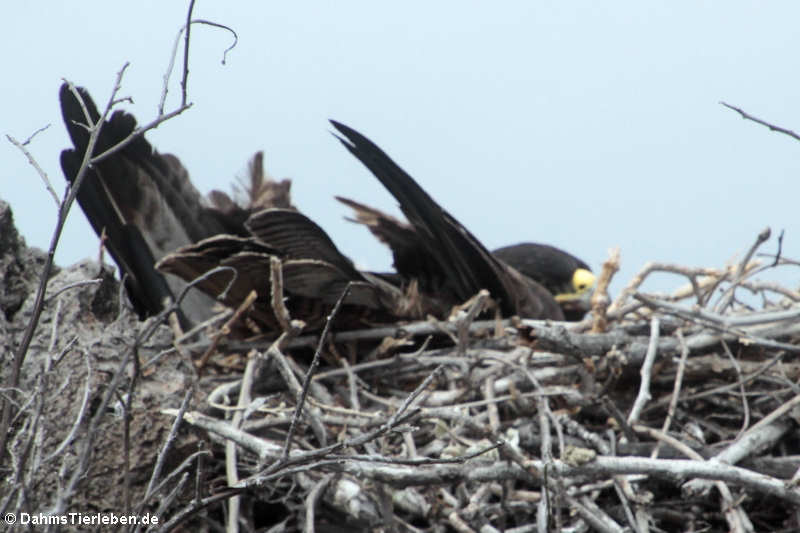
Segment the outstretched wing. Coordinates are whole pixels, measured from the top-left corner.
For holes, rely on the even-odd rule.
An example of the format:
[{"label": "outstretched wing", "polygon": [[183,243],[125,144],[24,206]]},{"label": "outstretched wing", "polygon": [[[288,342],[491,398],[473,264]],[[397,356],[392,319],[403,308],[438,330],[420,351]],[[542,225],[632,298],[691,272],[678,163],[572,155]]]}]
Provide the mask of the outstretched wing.
[{"label": "outstretched wing", "polygon": [[422,189],[417,182],[371,141],[355,130],[335,121],[330,122],[345,137],[338,137],[342,144],[372,172],[398,201],[401,209],[414,228],[426,254],[446,273],[441,290],[452,292],[456,299],[463,301],[471,297],[482,289],[488,289],[494,298],[498,299],[505,314],[519,314],[530,317],[562,319],[561,310],[548,292],[539,284],[525,277],[493,256],[462,224],[446,211]]},{"label": "outstretched wing", "polygon": [[[237,306],[252,289],[256,289],[259,297],[249,315],[263,330],[274,331],[280,328],[271,308],[271,261],[273,257],[280,260],[284,294],[293,317],[305,320],[316,326],[323,320],[325,315],[342,295],[346,287],[350,289],[344,304],[372,310],[392,309],[393,303],[402,296],[398,290],[378,280],[369,279],[353,267],[349,259],[342,255],[322,228],[296,210],[273,208],[259,211],[251,216],[246,224],[253,234],[248,238],[220,235],[183,247],[168,255],[158,262],[157,268],[189,280],[200,278],[198,286],[203,291],[232,307]],[[215,274],[209,272],[216,267],[228,267]]]},{"label": "outstretched wing", "polygon": [[[185,282],[176,278],[166,278],[154,269],[155,262],[169,252],[179,247],[220,232],[225,227],[213,211],[203,206],[200,194],[191,183],[187,172],[176,157],[156,152],[143,136],[139,135],[123,148],[89,167],[77,196],[78,202],[98,236],[105,235],[105,245],[124,277],[129,296],[138,314],[144,316],[155,314],[162,309],[165,299],[171,299],[185,286]],[[88,127],[98,122],[100,115],[88,92],[81,88],[76,89],[85,106],[86,113],[73,92],[65,83],[59,93],[63,119],[74,147],[61,153],[61,166],[67,180],[74,183],[88,146],[89,136]],[[137,129],[134,116],[118,110],[101,125],[93,156],[99,155],[128,137]],[[185,318],[192,322],[203,320],[211,311],[210,301],[197,291],[183,307]]]}]

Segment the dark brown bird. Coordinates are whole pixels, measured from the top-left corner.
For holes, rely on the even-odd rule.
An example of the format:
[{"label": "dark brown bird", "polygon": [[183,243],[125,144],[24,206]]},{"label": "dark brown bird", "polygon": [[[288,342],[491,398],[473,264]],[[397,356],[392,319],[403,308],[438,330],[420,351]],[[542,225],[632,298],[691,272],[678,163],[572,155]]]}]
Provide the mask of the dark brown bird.
[{"label": "dark brown bird", "polygon": [[[589,308],[589,298],[595,282],[595,277],[586,263],[564,251],[549,245],[534,243],[521,243],[493,250],[494,256],[545,287],[560,305],[566,320],[575,321],[582,319]],[[338,200],[352,209],[355,216],[351,221],[365,225],[373,235],[391,249],[397,273],[383,275],[400,286],[416,279],[422,291],[436,291],[448,279],[448,273],[426,249],[414,227],[383,212],[345,197],[337,196]]]},{"label": "dark brown bird", "polygon": [[[288,180],[277,182],[264,177],[262,153],[256,154],[250,166],[249,182],[238,201],[217,190],[206,201],[194,187],[177,157],[156,152],[143,136],[138,136],[131,143],[90,166],[77,196],[78,202],[119,268],[135,311],[142,317],[157,314],[191,282],[217,267],[231,267],[198,282],[181,305],[184,325],[197,324],[213,315],[214,298],[235,308],[254,287],[259,296],[249,316],[261,332],[279,328],[270,304],[270,257],[281,259],[284,287],[293,316],[311,322],[310,327],[321,319],[349,284],[346,319],[372,313],[372,318],[387,320],[410,306],[404,293],[381,278],[357,271],[321,228],[291,206]],[[62,114],[74,148],[62,151],[61,164],[67,181],[74,183],[89,142],[88,128],[101,118],[87,90],[76,89],[88,110],[88,120],[77,97],[65,83],[60,90]],[[93,155],[97,156],[131,135],[137,128],[136,118],[119,110],[102,124]]]},{"label": "dark brown bird", "polygon": [[[527,245],[491,253],[374,144],[350,128],[334,122],[346,147],[372,170],[398,200],[411,226],[350,200],[341,199],[356,210],[357,218],[393,249],[397,273],[377,274],[359,271],[337,248],[325,231],[291,205],[288,180],[277,182],[264,177],[262,153],[257,154],[251,163],[249,181],[237,198],[215,190],[206,201],[191,183],[185,169],[173,155],[157,153],[143,136],[90,166],[77,198],[97,234],[105,236],[105,245],[119,267],[135,310],[142,316],[156,314],[190,282],[218,267],[229,267],[198,282],[181,307],[185,324],[196,324],[212,315],[213,298],[233,308],[254,288],[259,296],[248,317],[259,331],[277,331],[279,327],[269,296],[271,258],[280,259],[285,294],[292,316],[306,320],[315,328],[349,285],[342,322],[350,327],[371,323],[424,317],[428,314],[443,315],[485,287],[499,302],[503,313],[539,318],[563,319],[563,313],[550,291],[561,286],[547,284],[552,275],[543,267],[554,264],[524,253]],[[86,90],[76,89],[86,105],[88,120],[74,93],[65,84],[60,91],[63,118],[75,148],[64,151],[60,159],[67,180],[74,183],[90,137],[87,129],[101,118]],[[119,110],[103,123],[93,155],[98,155],[132,134],[137,127],[134,117]],[[562,265],[552,269],[561,275],[571,267]]]},{"label": "dark brown bird", "polygon": [[343,136],[339,138],[343,145],[369,169],[397,200],[410,225],[347,198],[336,197],[356,211],[356,220],[364,224],[392,250],[397,273],[405,280],[417,279],[423,292],[452,294],[464,300],[485,287],[499,301],[504,313],[534,318],[563,319],[566,312],[573,319],[580,319],[588,309],[586,298],[594,284],[594,278],[585,262],[555,247],[533,243],[523,243],[489,252],[478,239],[425,192],[418,183],[376,145],[362,134],[338,122],[330,121]]}]

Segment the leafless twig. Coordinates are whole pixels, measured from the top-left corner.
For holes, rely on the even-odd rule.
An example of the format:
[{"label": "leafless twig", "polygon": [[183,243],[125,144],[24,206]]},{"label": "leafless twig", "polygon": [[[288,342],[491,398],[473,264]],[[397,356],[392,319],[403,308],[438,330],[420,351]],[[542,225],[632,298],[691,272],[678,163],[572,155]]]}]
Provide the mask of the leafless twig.
[{"label": "leafless twig", "polygon": [[800,135],[790,130],[770,123],[764,120],[755,117],[749,114],[737,107],[721,101],[720,104],[740,114],[743,119],[752,121],[767,127],[772,131],[775,131],[790,136],[796,140],[800,140]]}]

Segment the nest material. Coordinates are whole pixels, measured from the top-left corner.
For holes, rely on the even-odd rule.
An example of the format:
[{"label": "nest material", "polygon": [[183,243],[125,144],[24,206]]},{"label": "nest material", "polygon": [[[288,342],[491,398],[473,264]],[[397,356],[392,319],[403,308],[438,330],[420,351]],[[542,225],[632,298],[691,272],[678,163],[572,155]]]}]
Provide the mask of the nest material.
[{"label": "nest material", "polygon": [[[129,313],[102,319],[93,309],[101,290],[87,285],[58,297],[62,304],[46,306],[44,327],[24,370],[32,385],[13,393],[19,406],[0,498],[5,510],[156,513],[161,520],[151,531],[213,531],[234,520],[246,531],[290,530],[341,531],[796,531],[800,505],[797,415],[800,341],[800,299],[795,290],[752,281],[758,270],[747,255],[741,263],[720,271],[650,264],[611,305],[604,296],[613,263],[602,272],[592,323],[572,324],[522,320],[484,320],[488,298],[480,294],[445,322],[386,325],[371,330],[304,335],[301,323],[279,316],[286,332],[274,343],[237,344],[227,337],[247,303],[211,328],[210,342],[193,344],[179,336],[168,350],[163,327],[149,341]],[[669,296],[640,295],[637,288],[650,272],[664,270],[687,276],[690,286]],[[14,337],[25,328],[25,312],[5,325]],[[761,298],[757,309],[737,299],[748,288]],[[202,366],[199,376],[189,367],[191,353],[204,355]],[[37,364],[57,353],[60,366]],[[58,400],[73,409],[48,413]],[[48,376],[61,387],[40,387]]]},{"label": "nest material", "polygon": [[[228,474],[229,485],[242,488],[248,500],[280,502],[281,527],[351,528],[408,531],[789,531],[799,527],[800,490],[794,488],[800,461],[797,426],[800,308],[795,291],[748,281],[757,268],[748,255],[741,264],[719,271],[649,264],[606,312],[600,297],[594,321],[611,325],[605,333],[584,332],[591,326],[535,321],[473,321],[485,302],[481,295],[446,324],[431,322],[342,334],[324,334],[308,371],[308,338],[295,338],[299,330],[289,331],[267,349],[251,351],[243,379],[220,388],[210,395],[211,414],[185,413],[184,421],[237,445],[228,449],[228,460],[238,464],[238,475]],[[688,276],[692,288],[662,299],[635,292],[649,273],[660,269]],[[765,304],[757,311],[735,300],[736,287],[757,289]],[[322,353],[339,368],[313,369]],[[270,392],[258,391],[276,375],[280,384]],[[676,303],[688,296],[697,299],[694,306]],[[350,347],[354,362],[341,355]]]}]

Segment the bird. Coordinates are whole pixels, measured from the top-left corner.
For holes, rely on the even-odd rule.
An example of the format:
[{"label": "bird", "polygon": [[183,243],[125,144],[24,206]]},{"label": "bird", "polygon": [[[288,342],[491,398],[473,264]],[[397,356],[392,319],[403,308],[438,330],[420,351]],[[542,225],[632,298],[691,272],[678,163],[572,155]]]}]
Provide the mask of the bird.
[{"label": "bird", "polygon": [[[263,176],[263,153],[257,153],[251,161],[244,199],[237,202],[224,192],[215,190],[205,199],[194,186],[177,156],[157,152],[141,134],[124,147],[89,165],[77,195],[77,202],[119,269],[130,301],[140,319],[158,314],[199,277],[220,266],[229,268],[197,282],[178,307],[179,317],[184,328],[199,324],[214,315],[214,303],[218,300],[231,307],[237,306],[252,288],[258,288],[259,296],[248,317],[260,332],[280,328],[268,295],[271,256],[282,259],[284,286],[299,317],[311,321],[324,315],[324,308],[333,304],[346,286],[350,286],[346,304],[371,311],[392,307],[393,301],[403,299],[399,290],[382,280],[357,271],[321,228],[291,206],[289,180],[275,181]],[[60,163],[67,182],[74,185],[88,147],[89,131],[102,118],[87,90],[64,83],[58,91],[63,119],[73,146],[61,152]],[[137,132],[137,120],[126,111],[116,111],[102,123],[92,156],[97,157]],[[232,281],[231,268],[238,272]]]},{"label": "bird", "polygon": [[[550,245],[530,242],[525,242],[491,250],[494,256],[545,287],[560,305],[567,321],[580,321],[589,309],[589,298],[594,287],[596,279],[590,268],[584,261],[565,251]],[[334,196],[338,201],[351,208],[355,216],[347,219],[366,226],[373,235],[390,248],[397,273],[386,273],[382,275],[398,284],[406,283],[410,280],[422,281],[424,290],[436,290],[436,286],[446,279],[447,274],[426,250],[413,226],[379,210],[343,196]]]},{"label": "bird", "polygon": [[524,242],[518,244],[501,247],[493,250],[492,254],[521,273],[545,287],[552,295],[561,308],[566,321],[580,321],[590,309],[590,298],[596,283],[596,277],[584,261],[565,251],[551,245],[531,242]]},{"label": "bird", "polygon": [[441,206],[407,173],[373,142],[357,131],[337,121],[330,122],[340,135],[335,135],[346,148],[363,163],[397,200],[410,225],[348,198],[337,196],[338,200],[352,208],[356,214],[355,220],[365,225],[392,250],[395,268],[402,279],[420,279],[420,289],[427,292],[449,292],[464,300],[485,287],[499,300],[504,313],[539,318],[579,320],[588,309],[588,299],[596,279],[586,263],[571,254],[553,246],[529,242],[508,246],[489,252],[473,234]]},{"label": "bird", "polygon": [[[567,278],[575,285],[579,270],[585,270],[582,294],[591,289],[593,278],[586,264],[563,251],[542,245],[519,245],[490,252],[369,139],[343,124],[332,121],[342,143],[373,172],[398,200],[409,225],[341,196],[363,222],[370,213],[389,229],[382,231],[367,223],[375,235],[389,245],[395,257],[395,272],[381,273],[358,270],[321,227],[291,204],[289,180],[275,181],[265,175],[261,151],[252,158],[245,188],[232,196],[217,189],[204,198],[191,182],[188,173],[175,155],[158,153],[138,131],[135,117],[124,111],[115,111],[101,126],[92,157],[96,157],[126,138],[134,137],[127,145],[90,164],[77,195],[78,203],[118,267],[133,308],[142,318],[158,314],[192,283],[193,287],[179,307],[179,317],[186,327],[200,323],[213,316],[215,301],[236,308],[253,288],[259,295],[246,317],[253,332],[276,334],[281,328],[269,291],[274,259],[279,260],[287,305],[293,317],[307,321],[311,328],[320,328],[328,312],[347,288],[339,324],[348,328],[445,314],[484,288],[495,298],[503,314],[562,320],[565,315],[561,298],[566,293]],[[89,131],[101,117],[87,90],[64,83],[59,92],[62,115],[73,146],[61,153],[61,166],[68,183],[74,184],[88,147]]]}]

